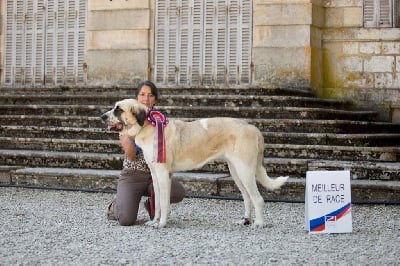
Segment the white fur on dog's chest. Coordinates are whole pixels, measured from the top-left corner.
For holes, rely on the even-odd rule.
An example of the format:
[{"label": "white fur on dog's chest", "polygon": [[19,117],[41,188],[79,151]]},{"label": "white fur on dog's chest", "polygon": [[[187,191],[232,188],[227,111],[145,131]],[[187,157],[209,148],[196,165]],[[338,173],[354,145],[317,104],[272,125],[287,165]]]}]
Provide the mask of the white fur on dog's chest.
[{"label": "white fur on dog's chest", "polygon": [[208,119],[206,118],[202,119],[199,120],[199,121],[202,127],[206,130],[208,130]]}]

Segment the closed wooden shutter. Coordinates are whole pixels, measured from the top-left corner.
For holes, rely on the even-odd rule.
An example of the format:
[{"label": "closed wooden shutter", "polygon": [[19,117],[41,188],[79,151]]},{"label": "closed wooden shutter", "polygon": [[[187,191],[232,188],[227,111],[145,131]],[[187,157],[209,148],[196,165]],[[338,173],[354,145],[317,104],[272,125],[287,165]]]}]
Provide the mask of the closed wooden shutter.
[{"label": "closed wooden shutter", "polygon": [[393,0],[380,0],[379,11],[379,26],[382,27],[391,27],[393,26],[392,22],[393,16],[393,5],[392,7]]},{"label": "closed wooden shutter", "polygon": [[154,76],[157,83],[167,85],[221,85],[226,86],[250,84],[251,44],[251,1],[229,0],[180,0],[168,0],[166,1],[157,1],[156,10],[156,20],[155,63]]},{"label": "closed wooden shutter", "polygon": [[61,84],[75,84],[83,81],[83,69],[85,45],[86,9],[86,1],[72,0],[58,0],[48,4],[48,14],[47,41],[46,66],[48,66],[46,73],[46,82]]},{"label": "closed wooden shutter", "polygon": [[84,81],[83,72],[84,55],[85,51],[86,23],[87,1],[71,0],[18,0],[16,1],[8,0],[6,4],[5,62],[5,75],[4,80],[5,84],[19,84],[23,85],[28,84],[34,85],[38,84],[42,85],[49,84],[57,85],[62,84],[76,84]]},{"label": "closed wooden shutter", "polygon": [[391,27],[395,26],[397,20],[398,22],[398,14],[397,17],[395,11],[397,7],[399,0],[364,0],[364,27]]},{"label": "closed wooden shutter", "polygon": [[364,27],[374,27],[375,24],[374,23],[376,19],[375,20],[374,5],[374,0],[364,0],[363,9],[363,13]]},{"label": "closed wooden shutter", "polygon": [[[204,11],[205,2],[201,1],[196,1],[192,0],[187,13],[190,18],[188,21],[188,38],[187,36],[188,42],[188,57],[187,70],[188,76],[186,84],[189,85],[198,85],[203,84],[204,70],[203,65],[204,67],[204,53],[205,55],[204,47],[203,28],[204,22],[203,9]],[[181,84],[185,84],[183,81]]]},{"label": "closed wooden shutter", "polygon": [[5,63],[4,80],[6,84],[23,83],[21,84],[34,83],[36,77],[43,76],[43,40],[44,16],[43,7],[44,1],[6,1],[6,17],[5,40]]}]

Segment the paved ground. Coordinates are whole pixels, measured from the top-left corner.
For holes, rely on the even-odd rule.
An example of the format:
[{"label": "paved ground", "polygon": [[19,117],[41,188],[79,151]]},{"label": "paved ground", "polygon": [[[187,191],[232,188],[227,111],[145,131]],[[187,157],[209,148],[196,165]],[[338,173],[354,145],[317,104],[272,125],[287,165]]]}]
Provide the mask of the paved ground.
[{"label": "paved ground", "polygon": [[[108,221],[105,217],[105,206],[113,198],[113,194],[75,192],[10,188],[0,188],[0,265],[399,265],[400,257],[400,205],[353,205],[353,234],[332,234],[310,235],[304,229],[304,203],[267,203],[265,213],[267,228],[259,229],[238,225],[235,221],[242,216],[243,208],[241,201],[216,200],[185,198],[183,202],[173,206],[167,228],[155,229],[142,224],[129,227],[120,227],[116,221]],[[147,215],[141,206],[140,218],[146,221]]]}]

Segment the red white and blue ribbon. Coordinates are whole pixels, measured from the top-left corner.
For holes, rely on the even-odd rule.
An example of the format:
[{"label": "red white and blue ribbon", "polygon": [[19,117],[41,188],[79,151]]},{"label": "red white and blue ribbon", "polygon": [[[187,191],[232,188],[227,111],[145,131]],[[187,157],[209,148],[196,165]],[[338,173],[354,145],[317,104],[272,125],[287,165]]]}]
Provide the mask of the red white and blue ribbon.
[{"label": "red white and blue ribbon", "polygon": [[163,114],[160,112],[156,110],[150,110],[148,113],[147,118],[148,122],[154,127],[156,128],[155,132],[153,148],[153,162],[158,163],[165,163],[166,161],[166,145],[165,140],[164,129],[167,125],[169,121],[167,117]]}]

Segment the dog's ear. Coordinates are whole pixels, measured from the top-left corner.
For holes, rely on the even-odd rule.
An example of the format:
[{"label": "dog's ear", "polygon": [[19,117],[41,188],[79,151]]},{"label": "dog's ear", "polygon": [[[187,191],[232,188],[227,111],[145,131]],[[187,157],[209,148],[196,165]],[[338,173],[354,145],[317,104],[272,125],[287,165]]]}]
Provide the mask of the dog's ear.
[{"label": "dog's ear", "polygon": [[138,113],[134,113],[135,116],[138,123],[141,127],[143,126],[146,119],[147,115],[146,111],[142,109],[141,110],[140,108]]}]

